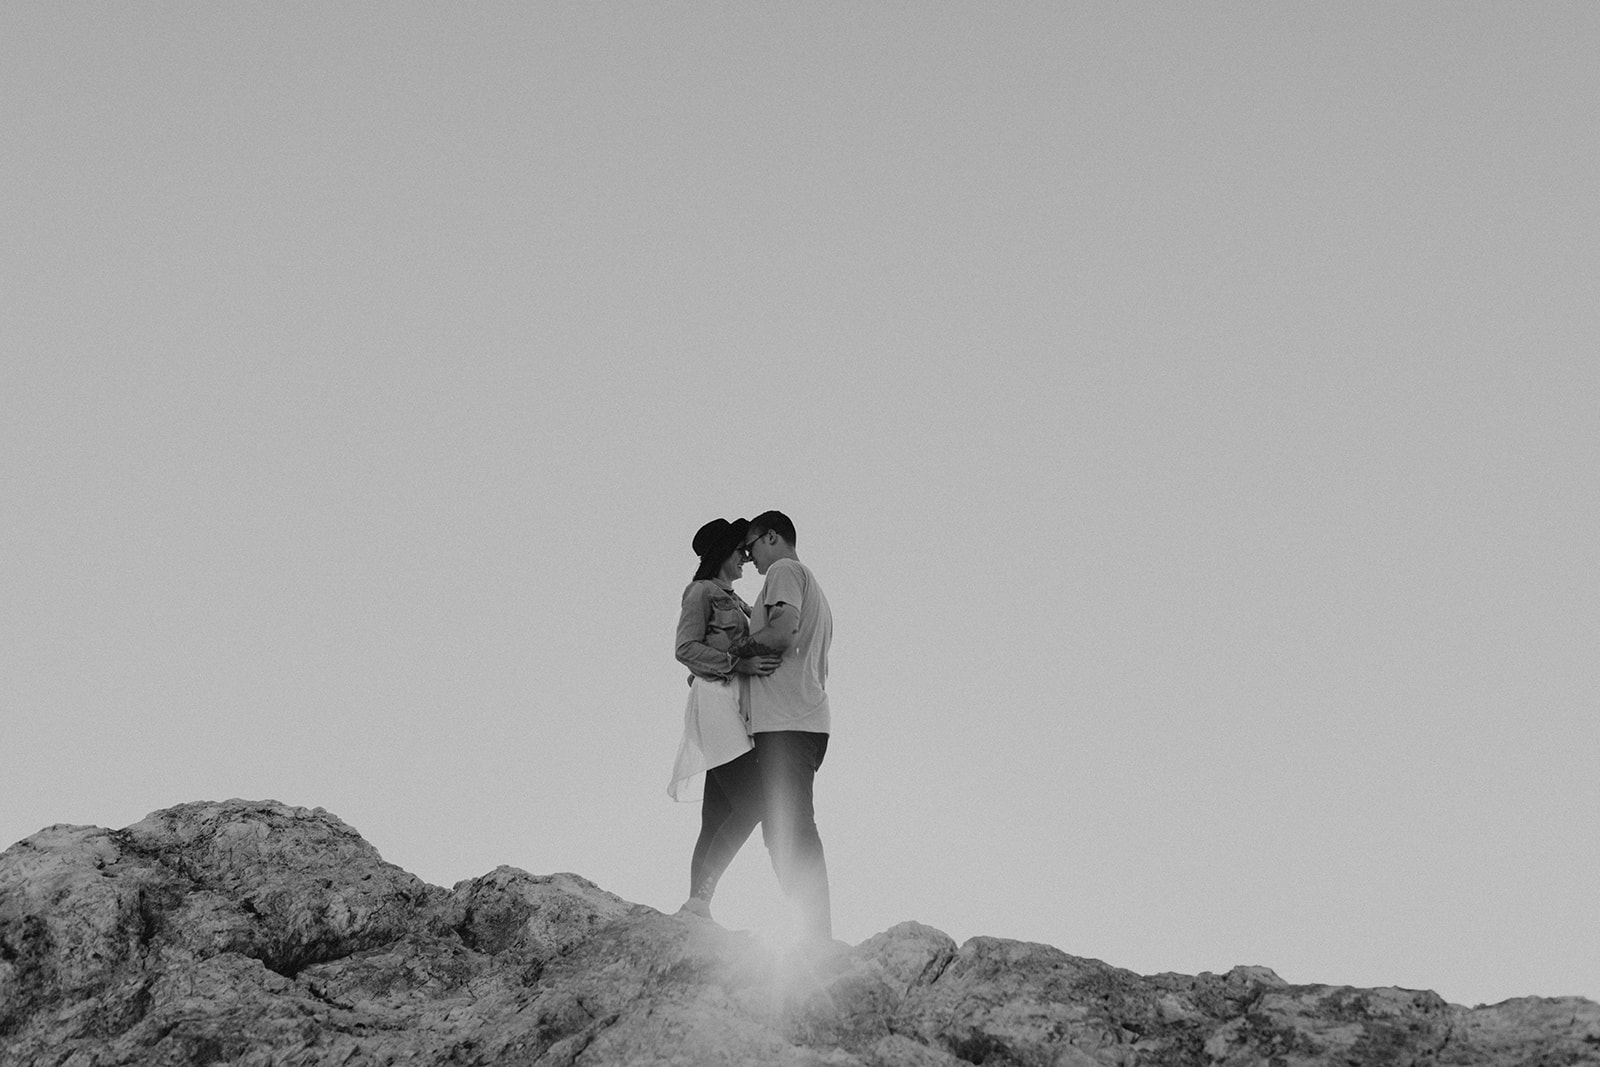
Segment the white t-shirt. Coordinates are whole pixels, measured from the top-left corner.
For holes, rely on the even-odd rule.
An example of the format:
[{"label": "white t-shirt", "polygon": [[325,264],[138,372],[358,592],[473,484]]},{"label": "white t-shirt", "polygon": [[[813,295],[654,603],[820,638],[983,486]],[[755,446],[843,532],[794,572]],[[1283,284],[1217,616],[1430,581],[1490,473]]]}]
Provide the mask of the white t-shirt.
[{"label": "white t-shirt", "polygon": [[794,731],[829,733],[831,721],[825,685],[828,673],[828,653],[832,635],[831,607],[811,571],[797,560],[781,558],[771,564],[751,616],[751,633],[757,633],[766,626],[768,611],[773,605],[784,603],[799,610],[799,628],[794,643],[787,649],[777,670],[769,676],[749,676],[751,732]]}]

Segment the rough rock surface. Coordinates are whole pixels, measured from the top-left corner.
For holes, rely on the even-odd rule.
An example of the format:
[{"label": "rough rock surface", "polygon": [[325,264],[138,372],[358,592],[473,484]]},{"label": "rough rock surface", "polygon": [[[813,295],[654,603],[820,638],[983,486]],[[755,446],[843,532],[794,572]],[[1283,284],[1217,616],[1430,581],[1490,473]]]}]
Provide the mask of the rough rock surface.
[{"label": "rough rock surface", "polygon": [[124,830],[55,825],[0,853],[0,1066],[410,1064],[502,1065],[725,1064],[939,1067],[1006,1065],[1600,1064],[1600,1006],[1588,1000],[1527,998],[1469,1010],[1422,991],[1288,985],[1266,968],[1238,967],[1226,974],[1144,976],[1037,944],[977,937],[960,946],[938,930],[907,922],[857,945],[775,953],[749,936],[628,903],[571,874],[536,876],[506,866],[444,891],[386,863],[354,830],[323,810],[235,800],[167,808]]}]

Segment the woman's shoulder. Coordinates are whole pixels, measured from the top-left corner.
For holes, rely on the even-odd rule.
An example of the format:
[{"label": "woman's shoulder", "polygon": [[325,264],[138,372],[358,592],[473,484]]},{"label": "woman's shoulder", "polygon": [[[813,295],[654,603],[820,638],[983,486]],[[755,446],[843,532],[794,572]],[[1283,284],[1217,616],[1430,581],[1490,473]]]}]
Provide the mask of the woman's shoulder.
[{"label": "woman's shoulder", "polygon": [[686,604],[705,602],[714,610],[731,609],[736,608],[748,615],[751,609],[731,586],[714,580],[695,580],[684,590],[683,601]]},{"label": "woman's shoulder", "polygon": [[712,579],[696,579],[687,585],[682,595],[682,599],[686,602],[692,599],[707,598],[714,598],[726,596],[737,596],[729,588]]}]

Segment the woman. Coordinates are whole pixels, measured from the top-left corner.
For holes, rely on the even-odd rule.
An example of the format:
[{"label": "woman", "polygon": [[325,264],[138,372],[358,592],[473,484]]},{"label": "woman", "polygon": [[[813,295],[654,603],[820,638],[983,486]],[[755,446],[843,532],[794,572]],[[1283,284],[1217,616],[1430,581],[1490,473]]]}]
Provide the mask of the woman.
[{"label": "woman", "polygon": [[676,638],[675,658],[692,672],[684,733],[668,792],[677,801],[698,800],[703,776],[702,827],[691,858],[690,896],[679,912],[710,919],[710,901],[721,876],[761,818],[762,787],[748,727],[745,675],[772,673],[779,663],[775,655],[743,655],[751,608],[732,590],[732,582],[741,575],[745,560],[742,545],[749,523],[743,518],[730,522],[719,518],[702,526],[691,542],[700,564],[683,596]]}]

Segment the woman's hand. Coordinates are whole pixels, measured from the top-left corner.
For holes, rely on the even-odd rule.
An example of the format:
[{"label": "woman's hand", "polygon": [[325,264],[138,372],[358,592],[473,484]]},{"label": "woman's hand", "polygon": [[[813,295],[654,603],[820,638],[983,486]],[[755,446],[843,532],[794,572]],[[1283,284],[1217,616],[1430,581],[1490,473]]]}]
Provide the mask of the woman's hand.
[{"label": "woman's hand", "polygon": [[765,676],[772,674],[778,667],[781,662],[781,656],[773,655],[755,655],[739,658],[734,661],[733,668],[736,673],[748,675]]}]

